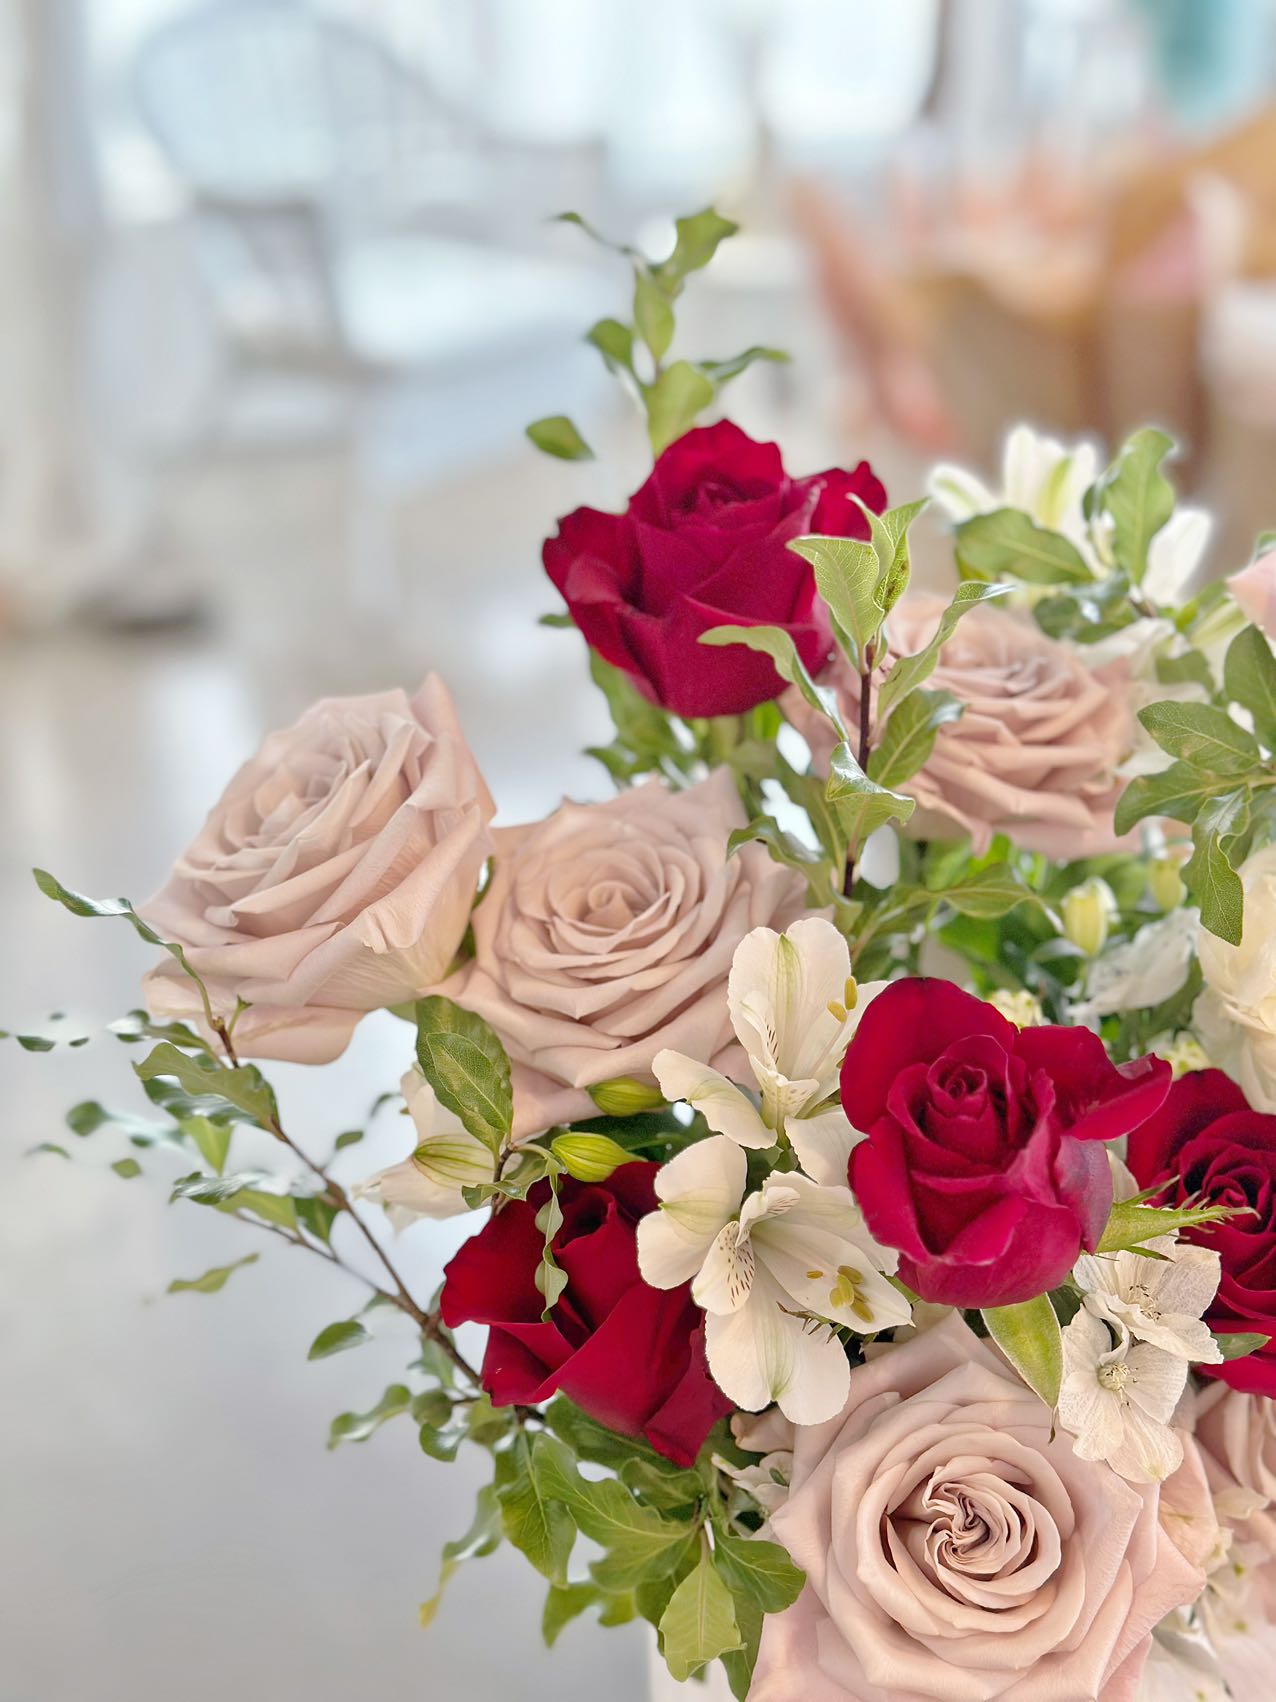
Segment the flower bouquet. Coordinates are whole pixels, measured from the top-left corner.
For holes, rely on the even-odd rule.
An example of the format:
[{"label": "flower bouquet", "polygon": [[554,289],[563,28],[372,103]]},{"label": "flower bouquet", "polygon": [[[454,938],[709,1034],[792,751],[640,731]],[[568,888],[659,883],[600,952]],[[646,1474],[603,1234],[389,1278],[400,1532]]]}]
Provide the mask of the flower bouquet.
[{"label": "flower bouquet", "polygon": [[[720,360],[670,359],[679,293],[736,227],[711,211],[678,221],[676,247],[657,263],[626,247],[633,311],[587,333],[645,415],[655,466],[622,515],[582,508],[560,520],[543,559],[610,709],[616,737],[596,752],[617,793],[522,826],[492,827],[495,808],[443,683],[317,704],[244,764],[154,900],[93,902],[39,871],[38,886],[76,915],[122,917],[160,953],[140,1010],[118,1023],[151,1112],[73,1109],[74,1133],[123,1139],[122,1175],[168,1166],[171,1194],[350,1270],[367,1303],[319,1333],[311,1358],[357,1347],[391,1313],[405,1330],[404,1380],[332,1424],[334,1445],[407,1420],[435,1461],[477,1447],[492,1457],[471,1528],[443,1549],[443,1575],[508,1541],[545,1577],[547,1641],[578,1615],[649,1620],[674,1680],[721,1662],[733,1695],[758,1702],[1223,1697],[1276,1600],[1276,883],[1276,553],[1188,596],[1207,521],[1175,505],[1163,433],[1138,431],[1111,462],[1015,430],[1000,492],[940,467],[930,491],[953,522],[956,576],[946,596],[910,589],[910,528],[926,503],[892,505],[868,465],[793,476],[776,446],[697,418],[765,348]],[[361,1176],[355,1130],[328,1157],[286,1121],[260,1060],[331,1061],[367,1011],[387,1007],[403,1020],[402,1163]],[[473,1226],[433,1297],[412,1292],[391,1231],[466,1212]],[[591,453],[573,422],[557,416],[528,428],[540,449],[571,460]],[[213,1293],[237,1266],[173,1284]]]}]

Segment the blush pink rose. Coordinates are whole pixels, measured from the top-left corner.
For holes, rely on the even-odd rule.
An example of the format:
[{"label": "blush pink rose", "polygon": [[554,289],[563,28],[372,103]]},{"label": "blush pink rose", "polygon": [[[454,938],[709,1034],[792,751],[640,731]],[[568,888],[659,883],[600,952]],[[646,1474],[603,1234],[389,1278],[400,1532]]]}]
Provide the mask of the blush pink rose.
[{"label": "blush pink rose", "polygon": [[1219,1513],[1234,1529],[1234,1546],[1239,1545],[1257,1570],[1251,1587],[1268,1620],[1276,1620],[1276,1401],[1264,1395],[1244,1393],[1216,1382],[1198,1392],[1196,1399],[1196,1439]]},{"label": "blush pink rose", "polygon": [[474,916],[475,957],[438,990],[486,1018],[502,1039],[513,1062],[516,1137],[540,1131],[554,1123],[597,1114],[586,1089],[616,1076],[650,1079],[654,1054],[667,1047],[725,1068],[736,1058],[725,993],[734,949],[753,927],[782,929],[804,911],[805,882],[773,861],[761,845],[747,845],[728,859],[725,842],[746,821],[730,774],[722,769],[681,792],[654,780],[597,805],[566,803],[543,822],[495,831],[496,853],[491,883]]},{"label": "blush pink rose", "polygon": [[[466,928],[482,867],[492,847],[488,827],[495,808],[460,728],[452,700],[441,680],[431,674],[413,699],[400,690],[362,697],[323,700],[308,709],[292,728],[269,734],[258,753],[238,771],[161,891],[141,911],[166,941],[177,942],[207,987],[215,1013],[229,1018],[239,997],[252,1007],[235,1022],[235,1047],[243,1055],[322,1064],[343,1052],[360,1017],[374,1008],[414,999],[445,975]],[[166,959],[146,979],[145,996],[152,1015],[202,1020],[198,991],[174,961]]]},{"label": "blush pink rose", "polygon": [[1276,549],[1269,549],[1245,568],[1227,578],[1227,587],[1246,616],[1270,638],[1276,637]]},{"label": "blush pink rose", "polygon": [[807,1585],[792,1608],[765,1621],[751,1702],[1084,1702],[1127,1702],[1135,1694],[1153,1628],[1168,1611],[1194,1601],[1205,1581],[1159,1526],[1157,1487],[1128,1484],[1102,1463],[1078,1460],[1067,1437],[1052,1434],[1051,1412],[956,1315],[853,1371],[848,1402],[839,1418],[797,1432],[791,1493],[771,1521],[771,1533],[807,1573]]},{"label": "blush pink rose", "polygon": [[[928,836],[969,833],[976,853],[983,854],[995,833],[1006,832],[1018,846],[1057,857],[1078,858],[1112,850],[1118,843],[1113,830],[1113,810],[1123,788],[1115,770],[1131,750],[1135,728],[1122,660],[1094,668],[1071,647],[1045,636],[1026,616],[979,606],[965,615],[944,647],[927,689],[948,690],[966,706],[962,718],[939,728],[928,762],[902,786],[919,806],[909,830]],[[947,599],[921,592],[905,598],[890,617],[889,634],[896,655],[921,650],[934,634]],[[834,742],[832,729],[790,689],[783,701],[784,711],[808,740],[818,761],[825,762]],[[860,683],[840,652],[821,682],[834,688],[849,726],[858,723]]]}]

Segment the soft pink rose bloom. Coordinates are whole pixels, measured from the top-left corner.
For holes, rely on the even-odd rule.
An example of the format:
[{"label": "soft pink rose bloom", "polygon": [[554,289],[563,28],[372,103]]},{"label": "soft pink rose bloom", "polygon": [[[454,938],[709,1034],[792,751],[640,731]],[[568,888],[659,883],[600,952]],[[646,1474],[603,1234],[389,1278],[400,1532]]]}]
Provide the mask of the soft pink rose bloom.
[{"label": "soft pink rose bloom", "polygon": [[851,1394],[841,1415],[823,1425],[798,1430],[790,1498],[772,1517],[771,1532],[806,1572],[808,1583],[792,1609],[766,1620],[750,1702],[1094,1702],[1127,1702],[1135,1693],[1153,1628],[1166,1613],[1197,1598],[1204,1577],[1166,1537],[1158,1521],[1159,1489],[1125,1482],[1101,1462],[1081,1461],[1064,1435],[1053,1437],[1050,1411],[955,1315],[851,1373]]},{"label": "soft pink rose bloom", "polygon": [[723,769],[681,792],[654,780],[596,805],[565,804],[540,824],[497,830],[492,883],[474,915],[475,957],[439,990],[484,1017],[501,1036],[513,1063],[516,1138],[557,1123],[597,1113],[586,1088],[619,1076],[651,1079],[651,1059],[667,1047],[727,1070],[744,1064],[730,1026],[725,990],[733,953],[745,935],[762,924],[781,930],[804,910],[805,881],[773,861],[762,845],[747,845],[728,859],[726,838],[746,821],[730,774]]},{"label": "soft pink rose bloom", "polygon": [[1268,1555],[1254,1576],[1254,1600],[1269,1617],[1276,1620],[1276,1402],[1265,1396],[1241,1393],[1215,1381],[1196,1395],[1196,1438],[1218,1509],[1233,1527],[1235,1543],[1247,1547],[1255,1556]]},{"label": "soft pink rose bloom", "polygon": [[1230,576],[1226,583],[1234,599],[1246,616],[1270,638],[1276,637],[1276,549],[1270,549],[1245,568]]},{"label": "soft pink rose bloom", "polygon": [[[962,617],[925,687],[952,693],[967,706],[959,720],[940,726],[928,762],[901,786],[919,805],[908,831],[930,836],[966,832],[981,855],[997,832],[1006,832],[1019,847],[1074,859],[1112,850],[1117,844],[1111,816],[1124,785],[1114,772],[1132,748],[1135,728],[1127,688],[1127,665],[1120,659],[1096,668],[1071,647],[1045,636],[1026,616],[979,606]],[[889,634],[895,654],[915,654],[932,638],[947,600],[929,593],[907,596],[890,616]],[[805,736],[818,762],[825,763],[835,740],[830,726],[791,689],[782,700],[785,713]],[[840,652],[820,683],[834,688],[848,726],[858,724],[860,683]]]},{"label": "soft pink rose bloom", "polygon": [[1220,1539],[1219,1520],[1213,1497],[1207,1461],[1194,1437],[1180,1430],[1184,1458],[1177,1470],[1161,1484],[1159,1519],[1165,1533],[1192,1566],[1207,1574],[1218,1555]]},{"label": "soft pink rose bloom", "polygon": [[[460,729],[451,697],[440,679],[431,674],[413,699],[400,690],[362,697],[323,700],[308,709],[293,727],[269,734],[258,753],[238,771],[160,893],[141,909],[146,920],[167,940],[183,945],[189,963],[205,982],[216,1014],[230,1016],[239,996],[251,1005],[234,1027],[236,1049],[245,1055],[321,1064],[343,1051],[360,1017],[374,1008],[413,999],[446,973],[467,925],[482,865],[490,852],[493,803]],[[198,990],[168,958],[145,981],[146,1002],[153,1015],[202,1020]]]}]

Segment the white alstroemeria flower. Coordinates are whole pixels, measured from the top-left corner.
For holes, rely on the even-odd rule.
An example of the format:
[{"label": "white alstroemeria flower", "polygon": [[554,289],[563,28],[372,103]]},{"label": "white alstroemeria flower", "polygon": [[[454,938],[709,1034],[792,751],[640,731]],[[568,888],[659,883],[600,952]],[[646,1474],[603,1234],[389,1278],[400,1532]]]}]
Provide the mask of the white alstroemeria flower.
[{"label": "white alstroemeria flower", "polygon": [[1039,525],[1067,536],[1090,561],[1092,557],[1081,499],[1100,471],[1095,446],[1082,441],[1068,447],[1021,423],[1007,435],[1003,452],[1001,491],[995,492],[970,472],[947,463],[936,467],[930,477],[928,490],[956,523],[1004,507],[1020,509]]},{"label": "white alstroemeria flower", "polygon": [[412,1154],[405,1160],[376,1173],[350,1188],[351,1197],[369,1199],[381,1204],[393,1229],[397,1232],[422,1218],[442,1219],[468,1211],[461,1189],[493,1180],[493,1154],[461,1125],[458,1119],[439,1104],[433,1089],[415,1065],[401,1079],[400,1087],[418,1139]]},{"label": "white alstroemeria flower", "polygon": [[666,1048],[655,1056],[652,1069],[667,1100],[684,1100],[702,1114],[711,1128],[745,1147],[764,1149],[786,1134],[804,1170],[816,1181],[833,1185],[845,1183],[849,1154],[858,1137],[837,1100],[841,1062],[867,1004],[885,983],[876,982],[857,988],[852,976],[848,942],[824,918],[808,917],[795,922],[782,934],[761,926],[746,936],[735,951],[728,982],[728,1009],[735,1034],[746,1052],[760,1095],[760,1109],[744,1091],[712,1067]]},{"label": "white alstroemeria flower", "polygon": [[820,1186],[798,1172],[771,1175],[759,1190],[745,1198],[747,1162],[742,1148],[723,1134],[693,1144],[664,1166],[654,1181],[661,1208],[640,1221],[637,1234],[639,1266],[645,1282],[666,1290],[691,1279],[693,1299],[706,1311],[706,1348],[712,1377],[740,1409],[758,1412],[774,1401],[794,1424],[820,1423],[839,1412],[849,1392],[849,1365],[839,1339],[819,1321],[868,1335],[909,1322],[909,1304],[882,1272],[895,1269],[896,1256],[875,1244],[847,1187]]},{"label": "white alstroemeria flower", "polygon": [[1135,1702],[1230,1702],[1231,1694],[1222,1675],[1213,1645],[1195,1618],[1177,1609],[1156,1627]]},{"label": "white alstroemeria flower", "polygon": [[1187,1381],[1188,1361],[1149,1343],[1135,1342],[1123,1331],[1114,1344],[1109,1326],[1083,1306],[1063,1331],[1063,1376],[1057,1409],[1060,1425],[1071,1434],[1076,1454],[1082,1459],[1105,1460],[1120,1475],[1135,1482],[1160,1482],[1172,1474],[1183,1461],[1182,1441],[1169,1424]]},{"label": "white alstroemeria flower", "polygon": [[1149,542],[1146,567],[1141,586],[1144,595],[1155,604],[1176,606],[1187,600],[1190,584],[1201,562],[1214,524],[1208,511],[1184,506],[1176,510]]},{"label": "white alstroemeria flower", "polygon": [[1178,992],[1186,983],[1199,938],[1199,912],[1193,908],[1178,908],[1140,928],[1131,939],[1117,945],[1091,960],[1086,969],[1086,997],[1072,1006],[1073,1019],[1089,1024],[1105,1015],[1158,1005]]},{"label": "white alstroemeria flower", "polygon": [[1222,1354],[1203,1317],[1217,1290],[1222,1272],[1218,1252],[1176,1240],[1172,1233],[1143,1244],[1155,1258],[1130,1249],[1103,1256],[1083,1254],[1074,1267],[1074,1278],[1082,1291],[1084,1307],[1096,1317],[1187,1362],[1222,1363]]}]

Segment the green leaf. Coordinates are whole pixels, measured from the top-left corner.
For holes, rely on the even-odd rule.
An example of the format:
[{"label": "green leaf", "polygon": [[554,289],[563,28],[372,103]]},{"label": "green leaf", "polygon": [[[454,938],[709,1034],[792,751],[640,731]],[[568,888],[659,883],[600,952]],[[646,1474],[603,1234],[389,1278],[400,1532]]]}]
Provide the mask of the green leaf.
[{"label": "green leaf", "polygon": [[910,656],[900,657],[890,668],[881,686],[878,697],[878,713],[884,716],[898,703],[926,681],[937,665],[942,650],[962,616],[978,604],[1006,595],[1014,588],[1009,585],[967,581],[959,586],[952,601],[942,613],[935,635],[924,649]]},{"label": "green leaf", "polygon": [[1256,626],[1248,625],[1233,639],[1227,651],[1224,664],[1224,686],[1230,700],[1241,705],[1253,715],[1256,733],[1269,750],[1276,750],[1276,658],[1266,637]]},{"label": "green leaf", "polygon": [[861,500],[858,505],[870,528],[870,535],[880,570],[874,592],[874,600],[884,615],[888,615],[907,588],[911,574],[908,534],[909,528],[929,503],[927,497],[878,514]]},{"label": "green leaf", "polygon": [[40,1154],[46,1154],[60,1156],[70,1161],[71,1155],[67,1149],[53,1142],[43,1141],[27,1149],[25,1156],[34,1156]]},{"label": "green leaf", "polygon": [[576,1536],[576,1526],[564,1502],[548,1495],[536,1469],[532,1447],[525,1433],[520,1431],[512,1445],[496,1456],[496,1484],[504,1534],[553,1585],[566,1585],[566,1568]]},{"label": "green leaf", "polygon": [[1019,1304],[983,1309],[982,1315],[990,1335],[1029,1387],[1053,1410],[1058,1401],[1063,1365],[1062,1334],[1058,1318],[1047,1295]]},{"label": "green leaf", "polygon": [[616,1478],[589,1480],[582,1478],[561,1442],[542,1433],[534,1442],[534,1468],[544,1496],[564,1502],[582,1533],[608,1552],[590,1567],[595,1581],[610,1592],[632,1589],[647,1580],[672,1574],[686,1557],[695,1534],[690,1525],[669,1520],[652,1509],[641,1506]]},{"label": "green leaf", "polygon": [[1210,800],[1203,806],[1193,827],[1193,854],[1181,871],[1182,880],[1199,907],[1202,926],[1212,933],[1234,945],[1240,944],[1243,929],[1244,891],[1240,877],[1233,868],[1224,841],[1243,831],[1248,822],[1249,796],[1247,789],[1243,788]]},{"label": "green leaf", "polygon": [[718,1569],[736,1596],[747,1595],[766,1613],[781,1612],[796,1600],[805,1582],[805,1574],[794,1564],[785,1550],[776,1543],[758,1538],[743,1538],[719,1527],[715,1539],[715,1552]]},{"label": "green leaf", "polygon": [[421,1070],[434,1089],[440,1102],[459,1117],[467,1131],[497,1154],[512,1127],[513,1107],[509,1060],[498,1037],[484,1019],[437,994],[416,1003],[417,1055]]},{"label": "green leaf", "polygon": [[1209,696],[1213,696],[1215,688],[1213,676],[1207,658],[1200,650],[1190,649],[1179,655],[1173,656],[1158,656],[1155,665],[1157,683],[1169,685],[1189,683],[1201,687]]},{"label": "green leaf", "polygon": [[1116,1201],[1114,1205],[1096,1251],[1101,1255],[1131,1249],[1160,1236],[1180,1233],[1184,1230],[1227,1220],[1232,1214],[1228,1208],[1215,1206],[1176,1208],[1156,1208],[1130,1201]]},{"label": "green leaf", "polygon": [[908,695],[889,716],[869,760],[869,776],[880,785],[891,789],[905,781],[922,767],[931,755],[939,727],[960,718],[965,706],[949,692],[918,689]]},{"label": "green leaf", "polygon": [[914,810],[916,801],[894,791],[864,773],[846,741],[835,747],[831,755],[825,797],[833,806],[849,844],[858,848],[870,834],[889,820],[908,821]]},{"label": "green leaf", "polygon": [[692,426],[698,414],[713,402],[715,394],[713,382],[696,366],[685,360],[678,360],[666,367],[644,391],[649,437],[654,454],[658,456]]},{"label": "green leaf", "polygon": [[1140,584],[1146,571],[1150,541],[1171,517],[1175,504],[1175,489],[1160,469],[1164,459],[1175,447],[1174,440],[1162,431],[1149,427],[1134,433],[1125,443],[1113,465],[1098,487],[1098,504],[1113,521],[1113,554],[1134,585]]},{"label": "green leaf", "polygon": [[1040,903],[1038,896],[1029,889],[1012,866],[1005,863],[995,863],[973,872],[953,884],[931,890],[963,915],[983,919],[1000,917],[1019,904],[1028,901]]},{"label": "green leaf", "polygon": [[197,1115],[182,1119],[180,1126],[182,1133],[189,1137],[207,1164],[220,1176],[224,1170],[232,1136],[232,1126],[228,1123]]},{"label": "green leaf", "polygon": [[551,1585],[543,1609],[541,1625],[543,1639],[547,1647],[553,1647],[563,1628],[602,1599],[602,1594],[595,1584],[587,1582],[575,1582],[562,1585]]},{"label": "green leaf", "polygon": [[326,1326],[314,1339],[307,1353],[308,1360],[319,1360],[360,1345],[370,1339],[368,1331],[357,1319],[345,1319]]},{"label": "green leaf", "polygon": [[141,1061],[133,1065],[134,1071],[144,1083],[157,1078],[172,1078],[189,1094],[223,1101],[259,1127],[268,1129],[277,1124],[278,1114],[273,1090],[257,1068],[251,1065],[225,1066],[210,1058],[186,1055],[169,1042],[161,1042]]},{"label": "green leaf", "polygon": [[73,914],[80,917],[110,918],[124,917],[143,940],[163,950],[173,957],[196,986],[200,994],[206,1020],[213,1026],[213,1015],[203,981],[191,967],[180,944],[166,941],[137,914],[129,900],[122,898],[110,900],[95,900],[66,888],[47,871],[38,868],[33,870],[34,881],[44,895],[60,903]]},{"label": "green leaf", "polygon": [[609,370],[633,375],[633,333],[630,327],[613,318],[602,318],[586,334],[585,341],[598,350]]},{"label": "green leaf", "polygon": [[536,420],[525,428],[525,434],[536,447],[546,454],[559,459],[573,461],[593,459],[594,453],[570,418],[564,415],[553,415]]},{"label": "green leaf", "polygon": [[877,552],[870,543],[850,538],[809,535],[792,540],[788,547],[812,565],[817,590],[831,612],[838,628],[850,642],[850,659],[857,672],[862,670],[867,649],[878,635],[885,614],[876,594],[881,570]]},{"label": "green leaf", "polygon": [[694,1570],[677,1586],[660,1622],[661,1647],[671,1675],[680,1683],[725,1652],[743,1647],[743,1639],[736,1619],[731,1592],[716,1569],[711,1554],[704,1550]]},{"label": "green leaf", "polygon": [[1245,1332],[1215,1334],[1214,1338],[1225,1362],[1235,1360],[1266,1348],[1270,1343],[1272,1338],[1264,1334]]},{"label": "green leaf", "polygon": [[558,1176],[556,1170],[548,1174],[549,1196],[535,1216],[535,1227],[543,1237],[542,1256],[534,1276],[535,1285],[544,1298],[545,1304],[541,1317],[542,1322],[548,1321],[553,1309],[568,1284],[567,1274],[555,1263],[553,1241],[563,1223],[563,1215],[558,1198]]},{"label": "green leaf", "polygon": [[1193,823],[1203,805],[1231,785],[1231,779],[1213,777],[1184,762],[1175,762],[1163,771],[1133,779],[1118,801],[1114,816],[1114,829],[1120,835],[1124,835],[1140,820],[1152,815],[1163,815],[1188,824]]},{"label": "green leaf", "polygon": [[365,1441],[385,1422],[408,1411],[412,1398],[410,1389],[401,1383],[389,1386],[374,1407],[363,1413],[345,1412],[332,1421],[327,1447],[331,1450],[343,1442],[359,1443]]},{"label": "green leaf", "polygon": [[[728,856],[744,845],[755,841],[765,844],[773,860],[804,875],[807,880],[809,900],[814,909],[832,907],[839,913],[833,919],[844,932],[853,926],[859,915],[859,907],[845,900],[833,880],[833,867],[826,859],[795,836],[785,831],[769,815],[754,818],[746,827],[732,831],[727,844]],[[901,797],[897,802],[904,807],[913,801]],[[844,858],[844,849],[837,861],[839,871]]]},{"label": "green leaf", "polygon": [[699,643],[717,647],[739,644],[770,657],[781,679],[798,687],[807,703],[832,723],[843,740],[847,735],[831,696],[817,687],[801,659],[792,636],[782,628],[768,625],[749,626],[723,625],[701,633]]},{"label": "green leaf", "polygon": [[659,363],[667,352],[673,339],[675,323],[673,310],[668,292],[646,267],[640,264],[635,266],[633,309],[635,326],[655,362]]},{"label": "green leaf", "polygon": [[419,1622],[422,1628],[428,1628],[436,1616],[445,1586],[463,1561],[489,1555],[498,1548],[502,1539],[502,1520],[495,1485],[487,1484],[478,1490],[474,1520],[464,1536],[448,1543],[443,1547],[439,1585],[436,1594],[420,1605]]},{"label": "green leaf", "polygon": [[253,1252],[225,1266],[211,1268],[196,1279],[175,1279],[169,1283],[167,1292],[171,1294],[182,1292],[216,1293],[222,1289],[233,1272],[257,1261],[259,1255]]},{"label": "green leaf", "polygon": [[784,351],[778,348],[754,345],[735,356],[720,360],[701,360],[696,363],[718,389],[757,362],[778,363],[788,363],[791,357]]},{"label": "green leaf", "polygon": [[123,1179],[134,1179],[142,1174],[142,1167],[136,1159],[131,1157],[125,1157],[113,1162],[110,1167],[114,1173]]},{"label": "green leaf", "polygon": [[1138,719],[1157,744],[1170,755],[1208,773],[1227,776],[1237,776],[1251,772],[1262,764],[1262,753],[1253,735],[1237,724],[1227,712],[1210,705],[1169,701],[1152,703],[1138,711]]},{"label": "green leaf", "polygon": [[1027,514],[1015,508],[1005,508],[971,518],[956,528],[956,554],[964,576],[993,582],[1009,578],[1037,585],[1086,584],[1095,576],[1073,544],[1062,534],[1036,526]]},{"label": "green leaf", "polygon": [[702,269],[710,263],[721,243],[738,232],[738,224],[720,215],[710,206],[697,214],[677,218],[675,222],[676,239],[674,249],[668,258],[652,267],[653,273],[668,287],[676,293],[690,272]]}]

